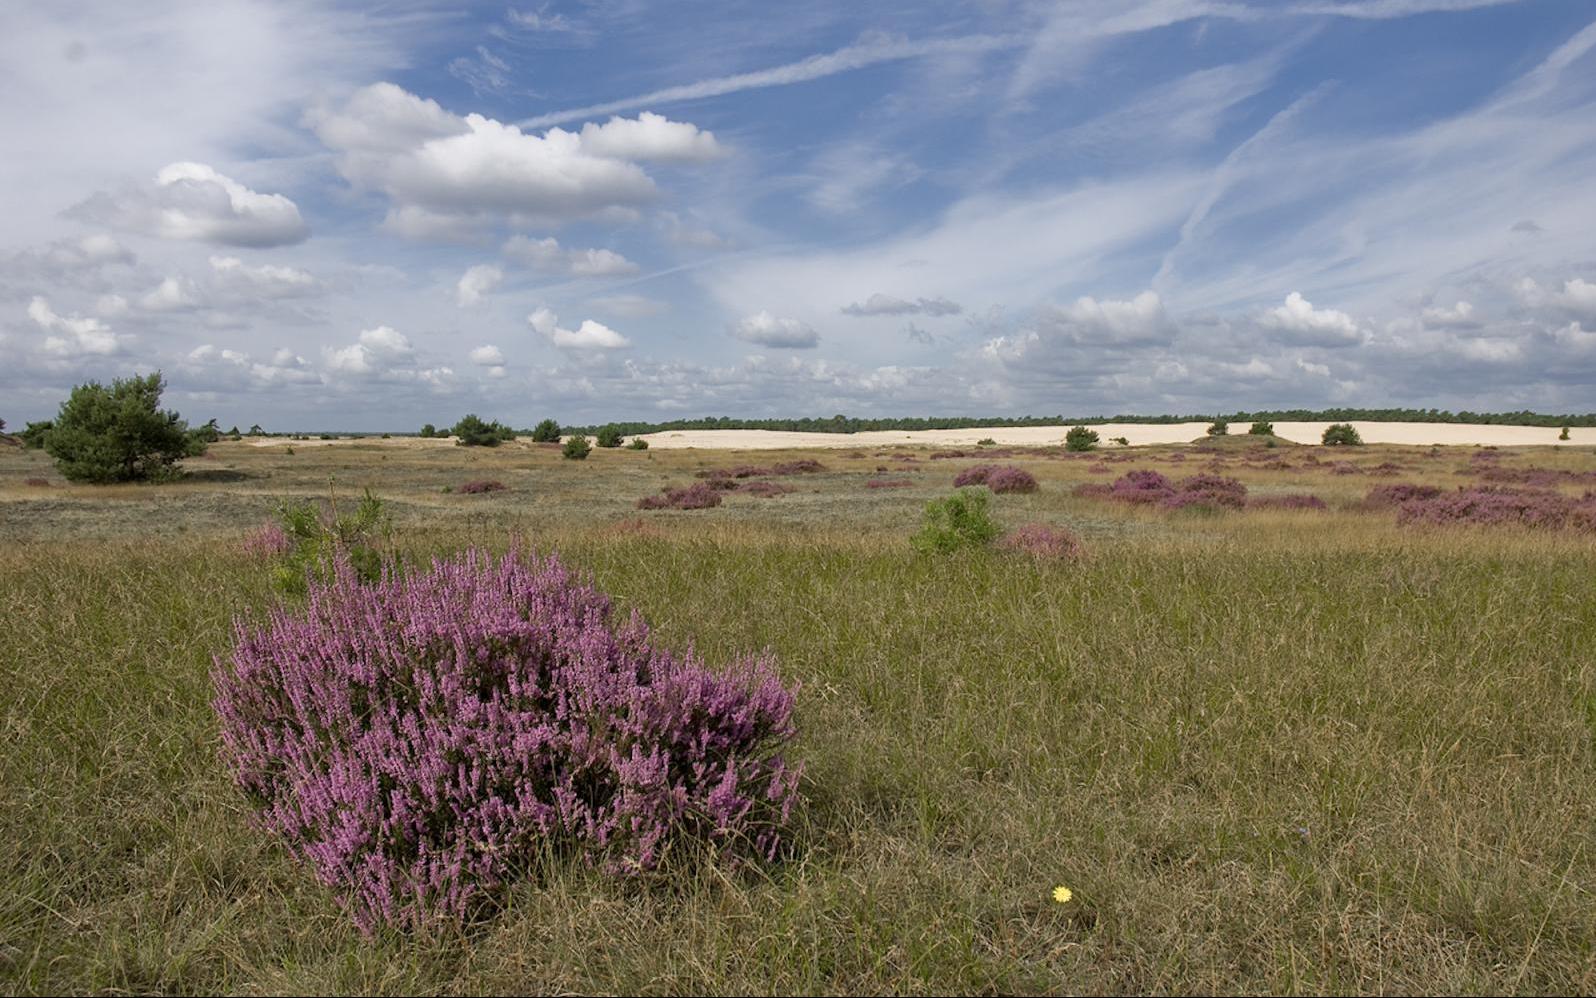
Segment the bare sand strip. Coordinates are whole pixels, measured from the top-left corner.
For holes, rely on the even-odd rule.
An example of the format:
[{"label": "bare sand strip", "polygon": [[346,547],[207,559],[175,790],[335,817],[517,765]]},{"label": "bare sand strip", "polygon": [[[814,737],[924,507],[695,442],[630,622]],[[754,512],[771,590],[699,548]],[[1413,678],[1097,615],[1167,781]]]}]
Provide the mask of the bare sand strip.
[{"label": "bare sand strip", "polygon": [[[913,431],[869,431],[850,434],[754,430],[701,430],[667,431],[644,436],[651,448],[673,449],[684,448],[750,450],[821,448],[875,448],[897,445],[972,447],[985,438],[1006,446],[1041,446],[1061,444],[1068,425],[1051,426],[1003,427]],[[1596,446],[1596,428],[1572,428],[1570,441],[1558,441],[1559,428],[1472,424],[1353,421],[1364,442],[1373,444],[1503,446],[1547,445]],[[1169,424],[1110,423],[1091,426],[1106,448],[1115,437],[1124,437],[1131,446],[1188,443],[1205,436],[1208,422]],[[1328,422],[1275,422],[1275,435],[1298,444],[1319,444]],[[1232,432],[1246,433],[1247,425],[1232,424]]]},{"label": "bare sand strip", "polygon": [[[851,434],[755,430],[700,430],[666,431],[642,436],[652,448],[668,449],[759,450],[825,448],[879,448],[897,445],[972,447],[985,438],[1006,446],[1053,446],[1061,444],[1068,425],[1053,426],[1001,427],[913,431],[868,431]],[[1479,446],[1596,446],[1596,428],[1572,428],[1570,441],[1558,441],[1559,428],[1504,425],[1353,421],[1365,443],[1376,444]],[[1093,425],[1104,448],[1113,448],[1112,439],[1123,437],[1133,446],[1188,443],[1204,437],[1209,424],[1203,421],[1173,424],[1114,423]],[[249,438],[249,445],[257,447],[312,447],[357,444],[415,448],[454,446],[453,437],[422,438],[365,436],[356,438],[293,440],[285,437]],[[1327,422],[1275,422],[1275,435],[1298,444],[1319,444]],[[1232,433],[1245,433],[1247,425],[1232,424]]]}]

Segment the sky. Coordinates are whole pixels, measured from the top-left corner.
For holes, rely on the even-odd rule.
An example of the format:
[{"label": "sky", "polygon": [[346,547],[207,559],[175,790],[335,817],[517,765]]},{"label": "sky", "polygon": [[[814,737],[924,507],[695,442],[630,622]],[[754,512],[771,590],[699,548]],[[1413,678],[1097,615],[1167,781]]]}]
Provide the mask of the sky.
[{"label": "sky", "polygon": [[14,427],[53,415],[74,384],[162,370],[167,403],[191,421],[287,430],[406,431],[473,413],[525,427],[548,415],[566,423],[729,416],[1146,414],[1357,406],[1584,412],[1596,409],[1596,9],[1592,0],[1116,0],[802,3],[585,0],[483,4],[67,0],[0,7],[0,417]]}]

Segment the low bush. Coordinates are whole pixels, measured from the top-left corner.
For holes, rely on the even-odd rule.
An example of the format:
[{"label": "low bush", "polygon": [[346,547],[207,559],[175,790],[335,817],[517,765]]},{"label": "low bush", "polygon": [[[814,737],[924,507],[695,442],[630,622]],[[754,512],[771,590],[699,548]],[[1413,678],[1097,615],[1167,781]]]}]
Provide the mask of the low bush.
[{"label": "low bush", "polygon": [[611,423],[600,428],[596,435],[596,444],[602,448],[616,448],[622,444],[623,436],[619,428]]},{"label": "low bush", "polygon": [[283,503],[278,507],[276,524],[290,542],[278,554],[279,565],[273,570],[273,583],[280,591],[293,595],[305,594],[312,576],[330,577],[336,562],[347,564],[356,579],[369,583],[378,582],[386,569],[397,564],[392,548],[391,523],[380,500],[367,489],[351,514],[340,516],[335,495],[323,507],[312,500],[296,500]]},{"label": "low bush", "polygon": [[1253,423],[1249,429],[1249,435],[1268,436],[1274,435],[1274,428],[1272,422],[1259,420]]},{"label": "low bush", "polygon": [[912,538],[913,547],[924,553],[948,553],[967,547],[979,547],[989,545],[997,536],[1000,530],[991,519],[987,508],[990,493],[983,489],[963,489],[953,495],[928,501],[924,509],[922,527]]},{"label": "low bush", "polygon": [[1176,494],[1161,503],[1167,508],[1184,508],[1196,505],[1242,509],[1246,502],[1247,492],[1246,486],[1238,480],[1230,477],[1204,473],[1182,479],[1176,486]]},{"label": "low bush", "polygon": [[546,418],[538,423],[532,431],[531,438],[535,443],[559,443],[562,434],[560,425],[554,420]]},{"label": "low bush", "polygon": [[649,444],[647,440],[639,436],[631,439],[627,446],[628,449],[640,451],[649,449]]},{"label": "low bush", "polygon": [[245,536],[242,546],[243,552],[249,557],[264,560],[275,560],[289,554],[295,548],[295,542],[279,522],[267,522]]},{"label": "low bush", "polygon": [[1077,425],[1068,430],[1065,437],[1065,450],[1071,452],[1085,452],[1095,449],[1099,442],[1099,435],[1094,431],[1083,425]]},{"label": "low bush", "polygon": [[1211,437],[1228,435],[1229,431],[1229,426],[1228,421],[1221,419],[1217,419],[1206,429],[1206,434]]},{"label": "low bush", "polygon": [[1327,426],[1322,435],[1322,444],[1329,446],[1363,445],[1361,437],[1355,427],[1348,423],[1338,423]]},{"label": "low bush", "polygon": [[473,414],[468,414],[453,426],[451,433],[456,439],[457,445],[495,447],[504,442],[515,440],[516,434],[512,429],[496,421],[486,422]]},{"label": "low bush", "polygon": [[479,494],[506,490],[506,485],[496,480],[473,480],[460,485],[455,491],[461,494]]},{"label": "low bush", "polygon": [[566,440],[562,448],[562,457],[571,460],[585,460],[591,452],[591,445],[587,437],[582,435],[573,435]]},{"label": "low bush", "polygon": [[725,673],[710,670],[691,652],[679,656],[656,645],[639,615],[618,623],[609,598],[551,558],[492,557],[470,550],[419,575],[392,574],[375,585],[362,585],[345,562],[330,580],[315,583],[302,611],[277,610],[259,629],[237,624],[235,648],[211,670],[224,757],[259,822],[332,889],[360,927],[427,928],[472,918],[545,856],[573,855],[617,876],[636,876],[657,868],[667,857],[706,844],[731,856],[778,856],[798,797],[799,772],[780,753],[794,735],[794,691],[781,684],[770,657],[737,659]]},{"label": "low bush", "polygon": [[1135,504],[1156,504],[1174,493],[1174,488],[1170,481],[1161,473],[1150,470],[1135,470],[1120,477],[1111,485],[1109,493],[1110,497],[1117,501]]}]

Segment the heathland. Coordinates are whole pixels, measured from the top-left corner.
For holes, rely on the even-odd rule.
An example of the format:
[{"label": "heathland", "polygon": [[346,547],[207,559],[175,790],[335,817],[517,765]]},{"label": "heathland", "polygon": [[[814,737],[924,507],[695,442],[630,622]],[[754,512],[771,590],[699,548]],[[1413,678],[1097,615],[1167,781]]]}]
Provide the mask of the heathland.
[{"label": "heathland", "polygon": [[[597,449],[583,462],[527,441],[480,449],[381,439],[215,444],[167,485],[68,485],[42,452],[0,445],[0,879],[0,992],[338,992],[1596,992],[1596,545],[1586,496],[1596,485],[1592,446],[1302,446],[1262,437],[1066,453],[1061,447],[887,445],[860,440],[824,451]],[[232,646],[234,619],[256,620],[284,598],[246,540],[286,498],[354,502],[366,488],[385,501],[398,547],[415,559],[472,547],[553,550],[653,626],[657,640],[717,662],[766,647],[798,694],[794,757],[805,765],[791,851],[777,863],[728,867],[700,858],[633,880],[553,858],[535,864],[491,913],[455,931],[364,936],[309,873],[255,827],[220,758],[209,667]],[[925,555],[909,544],[927,501],[951,494],[955,476],[991,463],[1022,468],[1038,488],[990,498],[1000,528],[1049,525],[1079,540],[1056,558],[986,547]],[[768,489],[716,488],[709,509],[637,509],[638,500],[670,488],[756,481]]]}]

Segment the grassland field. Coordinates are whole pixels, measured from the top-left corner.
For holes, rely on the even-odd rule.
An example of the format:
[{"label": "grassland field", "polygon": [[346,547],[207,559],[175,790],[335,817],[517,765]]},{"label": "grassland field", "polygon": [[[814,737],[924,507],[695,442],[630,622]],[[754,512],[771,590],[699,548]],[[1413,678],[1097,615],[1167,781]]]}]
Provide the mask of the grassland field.
[{"label": "grassland field", "polygon": [[[173,484],[99,487],[66,485],[42,452],[0,446],[0,992],[10,993],[1130,993],[1135,992],[1596,993],[1596,543],[1588,533],[1399,526],[1392,511],[1362,508],[1370,487],[1398,480],[1453,487],[1476,479],[1474,448],[1296,446],[1237,439],[1069,456],[1052,447],[934,461],[927,447],[787,452],[597,450],[582,463],[524,441],[496,448],[420,447],[376,439],[293,449],[222,441]],[[557,550],[678,647],[693,645],[712,662],[768,646],[797,683],[805,797],[790,861],[751,869],[688,861],[650,880],[618,881],[574,864],[540,863],[490,918],[453,933],[363,936],[311,876],[253,828],[219,758],[207,669],[229,646],[234,618],[256,619],[280,598],[241,542],[286,497],[355,498],[367,487],[387,502],[402,549],[418,557],[473,545]],[[994,460],[1033,472],[1040,491],[992,499],[1004,527],[1040,521],[1077,532],[1087,557],[1050,564],[994,550],[924,557],[908,545],[926,499],[947,494],[959,469]],[[1073,487],[1144,467],[1176,477],[1207,469],[1242,479],[1254,495],[1313,492],[1329,510],[1162,511],[1074,496]],[[707,469],[815,456],[826,470],[782,479],[797,490],[771,499],[729,493],[717,509],[637,511],[636,500]],[[1500,467],[1596,471],[1596,451],[1584,446],[1500,448]],[[474,496],[452,490],[482,478],[507,489]],[[905,488],[867,489],[880,477],[910,480]]]}]

